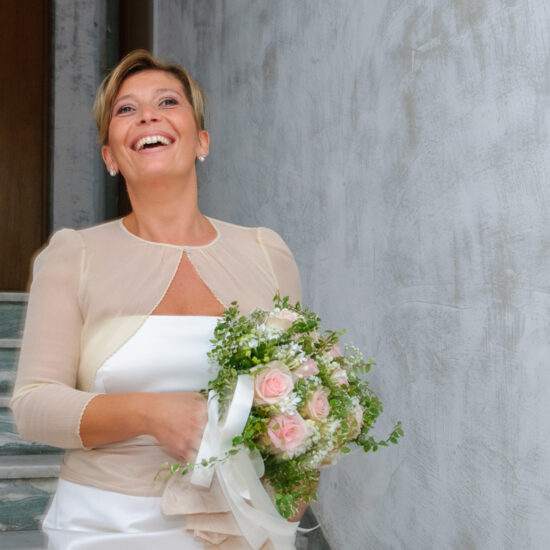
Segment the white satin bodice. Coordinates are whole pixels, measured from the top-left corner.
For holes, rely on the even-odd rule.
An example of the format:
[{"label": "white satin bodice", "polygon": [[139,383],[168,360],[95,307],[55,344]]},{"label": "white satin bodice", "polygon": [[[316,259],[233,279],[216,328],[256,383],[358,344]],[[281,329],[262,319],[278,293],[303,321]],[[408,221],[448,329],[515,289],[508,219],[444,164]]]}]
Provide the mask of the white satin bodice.
[{"label": "white satin bodice", "polygon": [[208,360],[207,353],[211,348],[211,340],[215,326],[219,318],[211,316],[175,316],[155,315],[149,317],[134,335],[98,369],[92,391],[102,393],[147,392],[194,392],[206,388],[209,380],[213,378],[215,368]]}]

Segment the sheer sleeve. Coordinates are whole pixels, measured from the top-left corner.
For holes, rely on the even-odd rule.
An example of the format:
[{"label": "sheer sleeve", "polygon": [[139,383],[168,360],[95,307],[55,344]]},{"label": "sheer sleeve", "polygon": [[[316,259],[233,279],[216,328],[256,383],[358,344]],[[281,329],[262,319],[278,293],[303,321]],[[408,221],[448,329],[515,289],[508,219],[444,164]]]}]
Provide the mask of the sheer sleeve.
[{"label": "sheer sleeve", "polygon": [[263,228],[258,228],[258,239],[265,252],[269,262],[281,297],[289,296],[291,303],[301,300],[301,285],[299,272],[293,256],[287,245],[279,235],[271,229]]},{"label": "sheer sleeve", "polygon": [[64,448],[84,448],[79,433],[81,416],[87,404],[96,394],[75,390],[80,353],[80,338],[83,321],[78,297],[84,254],[84,243],[76,231],[65,229],[55,233],[49,244],[35,259],[18,369],[13,398],[10,403],[19,432],[24,439]]}]

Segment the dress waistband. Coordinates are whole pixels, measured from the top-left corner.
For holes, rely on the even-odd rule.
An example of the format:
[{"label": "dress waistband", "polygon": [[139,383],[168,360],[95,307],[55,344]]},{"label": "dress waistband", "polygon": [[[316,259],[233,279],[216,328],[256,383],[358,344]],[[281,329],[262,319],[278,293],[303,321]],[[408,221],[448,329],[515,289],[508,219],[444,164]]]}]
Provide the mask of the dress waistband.
[{"label": "dress waistband", "polygon": [[167,470],[162,469],[162,464],[166,462],[170,464],[177,462],[176,457],[170,454],[150,436],[140,436],[129,440],[88,450],[73,449],[66,452],[61,465],[60,478],[76,483],[136,496],[160,496],[170,476]]}]

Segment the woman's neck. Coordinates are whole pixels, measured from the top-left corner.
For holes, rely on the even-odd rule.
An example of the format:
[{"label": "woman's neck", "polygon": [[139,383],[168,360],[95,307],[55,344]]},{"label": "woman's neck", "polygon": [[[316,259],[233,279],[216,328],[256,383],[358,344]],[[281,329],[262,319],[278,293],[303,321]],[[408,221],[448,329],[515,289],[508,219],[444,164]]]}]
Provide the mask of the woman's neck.
[{"label": "woman's neck", "polygon": [[133,211],[125,218],[123,223],[128,230],[141,238],[149,241],[166,243],[181,246],[185,245],[196,246],[206,244],[214,239],[217,233],[215,229],[205,216],[200,213],[198,206],[196,182],[191,185],[171,185],[164,183],[158,183],[134,185],[128,185],[128,191]]}]

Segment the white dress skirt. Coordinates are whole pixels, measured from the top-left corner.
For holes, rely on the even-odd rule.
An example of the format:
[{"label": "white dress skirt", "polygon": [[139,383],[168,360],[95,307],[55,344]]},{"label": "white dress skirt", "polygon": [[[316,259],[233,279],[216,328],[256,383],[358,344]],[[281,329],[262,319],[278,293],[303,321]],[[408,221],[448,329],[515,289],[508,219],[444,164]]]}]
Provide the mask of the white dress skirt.
[{"label": "white dress skirt", "polygon": [[[133,496],[78,484],[60,479],[57,490],[43,524],[43,529],[49,538],[49,550],[88,550],[92,549],[111,550],[149,550],[155,548],[166,550],[199,550],[205,547],[187,531],[181,517],[164,516],[160,508],[160,497]],[[101,366],[97,373],[92,391],[100,393],[147,392],[193,392],[205,388],[213,373],[206,354],[211,348],[210,340],[218,318],[207,316],[150,316],[132,338]]]}]

